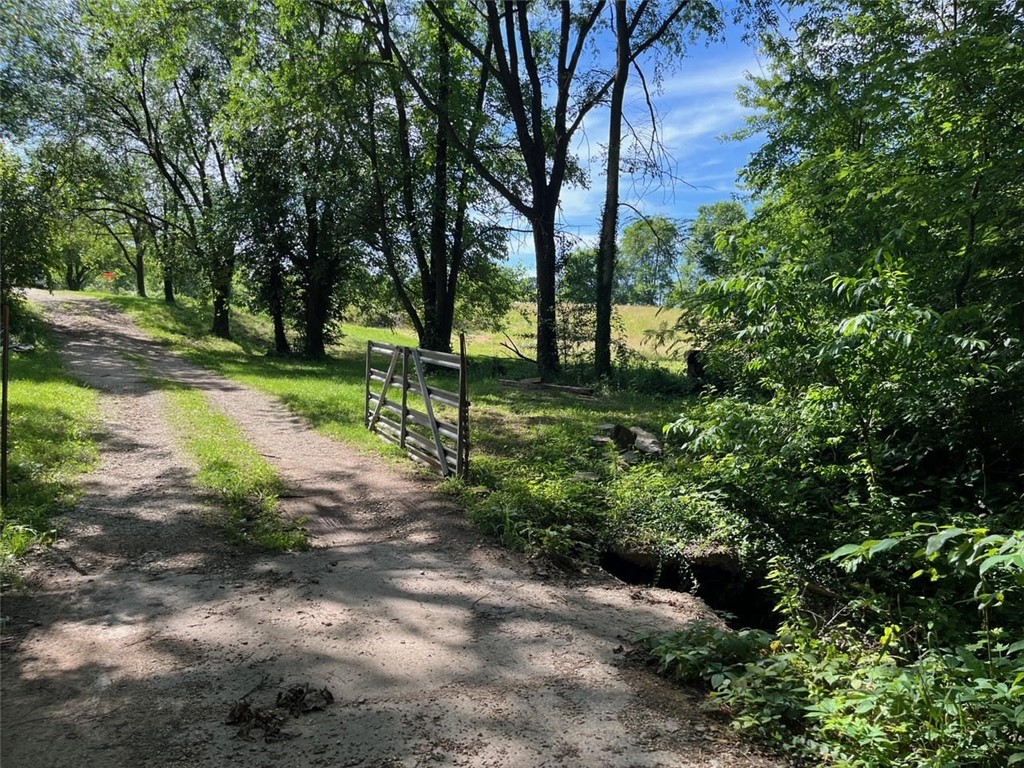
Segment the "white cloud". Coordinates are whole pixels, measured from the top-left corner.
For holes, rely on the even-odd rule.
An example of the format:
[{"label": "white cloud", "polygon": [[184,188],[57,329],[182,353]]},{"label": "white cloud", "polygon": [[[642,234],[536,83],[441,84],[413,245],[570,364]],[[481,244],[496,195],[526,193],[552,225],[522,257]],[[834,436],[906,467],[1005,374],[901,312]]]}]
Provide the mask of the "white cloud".
[{"label": "white cloud", "polygon": [[589,216],[596,221],[599,216],[604,194],[604,183],[603,176],[599,178],[593,178],[589,189],[576,186],[563,188],[560,198],[560,208],[563,218],[575,220]]},{"label": "white cloud", "polygon": [[694,144],[705,146],[716,143],[722,134],[731,132],[743,126],[748,111],[732,98],[720,96],[706,101],[693,101],[686,104],[679,104],[665,114],[662,125],[662,140],[673,154],[690,151]]},{"label": "white cloud", "polygon": [[706,95],[734,94],[738,86],[745,82],[748,72],[760,73],[760,66],[754,54],[748,50],[744,50],[741,56],[716,63],[710,66],[686,59],[679,69],[662,83],[660,99],[690,99]]}]

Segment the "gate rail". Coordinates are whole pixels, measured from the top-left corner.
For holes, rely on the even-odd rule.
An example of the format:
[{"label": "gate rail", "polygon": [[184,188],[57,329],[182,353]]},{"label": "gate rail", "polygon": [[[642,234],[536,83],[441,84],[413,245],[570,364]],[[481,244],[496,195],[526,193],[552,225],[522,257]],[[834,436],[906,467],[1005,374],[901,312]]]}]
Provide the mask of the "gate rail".
[{"label": "gate rail", "polygon": [[[465,480],[469,471],[469,409],[465,337],[460,333],[460,355],[372,341],[367,342],[364,423],[369,430],[406,451],[410,458],[428,465],[445,477],[456,476]],[[426,377],[426,366],[458,371],[458,393],[430,385]],[[410,407],[409,394],[419,397],[423,405],[422,409]],[[445,415],[453,409],[457,412],[453,420],[439,417],[438,412]],[[400,400],[391,395],[392,387],[400,390]],[[385,358],[386,370],[373,364]],[[374,383],[380,385],[379,391],[374,391]]]}]

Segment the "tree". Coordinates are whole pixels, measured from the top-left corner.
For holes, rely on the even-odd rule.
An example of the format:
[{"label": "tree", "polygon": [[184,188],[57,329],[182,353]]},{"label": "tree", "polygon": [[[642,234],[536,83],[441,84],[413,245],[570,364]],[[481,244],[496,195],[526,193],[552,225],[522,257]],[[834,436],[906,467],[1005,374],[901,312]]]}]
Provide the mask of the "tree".
[{"label": "tree", "polygon": [[[595,373],[602,377],[611,373],[611,324],[616,272],[620,166],[624,96],[630,69],[636,70],[643,89],[652,128],[656,127],[657,119],[652,103],[647,78],[632,50],[633,37],[657,44],[657,56],[654,67],[657,80],[668,64],[681,56],[688,38],[691,42],[702,36],[709,39],[720,33],[723,25],[723,12],[716,5],[697,2],[681,2],[667,8],[668,16],[663,18],[659,9],[649,8],[647,3],[640,3],[631,18],[627,16],[627,4],[619,0],[614,3],[613,21],[616,57],[609,109],[609,132],[605,173],[606,185],[596,266],[597,276],[597,294],[595,338]],[[633,153],[636,158],[632,164],[655,176],[663,174],[656,129],[651,131],[649,142],[641,142],[631,126],[636,140]],[[664,25],[662,20],[682,13],[679,24]]]},{"label": "tree", "polygon": [[30,137],[37,140],[46,136],[54,128],[50,116],[74,106],[66,100],[74,74],[77,49],[69,36],[74,25],[73,12],[69,5],[55,0],[6,0],[0,7],[0,127],[6,138],[18,141]]},{"label": "tree", "polygon": [[729,237],[737,233],[739,226],[747,221],[747,212],[742,204],[734,200],[729,200],[699,206],[697,216],[689,226],[683,248],[683,258],[685,267],[699,279],[719,277],[726,273],[731,265]]},{"label": "tree", "polygon": [[596,248],[578,249],[570,253],[565,262],[559,275],[558,295],[560,300],[569,302],[595,304],[597,295],[597,284],[594,266],[597,261],[597,249]]},{"label": "tree", "polygon": [[606,186],[599,242],[596,258],[596,279],[595,376],[608,376],[612,370],[611,351],[611,322],[618,230],[619,172],[624,97],[630,68],[630,29],[626,14],[626,0],[617,0],[613,4],[616,56],[611,94],[606,171]]},{"label": "tree", "polygon": [[663,216],[654,216],[636,220],[625,228],[621,242],[622,259],[618,289],[620,302],[644,305],[663,305],[677,279],[682,249],[682,229],[677,223]]},{"label": "tree", "polygon": [[[748,700],[762,718],[765,699],[799,689],[804,709],[798,728],[816,752],[869,765],[950,763],[1000,766],[1019,759],[1019,713],[989,698],[975,709],[979,676],[991,690],[1011,690],[1020,680],[1020,661],[1005,653],[1005,638],[1022,636],[1020,535],[1024,513],[1024,267],[1024,16],[1020,3],[967,0],[946,3],[857,1],[789,4],[797,19],[791,31],[767,36],[768,74],[754,79],[745,99],[759,111],[753,124],[767,139],[746,170],[748,185],[760,196],[752,220],[737,233],[720,277],[700,285],[692,307],[703,311],[695,339],[706,350],[713,393],[673,425],[686,486],[677,495],[697,489],[773,535],[767,552],[787,622],[769,657],[729,691],[760,691]],[[857,701],[831,693],[871,679],[877,702],[901,702],[864,709]],[[816,584],[828,584],[837,631],[823,626]],[[861,566],[855,580],[819,559],[831,551],[830,561]],[[945,702],[950,719],[932,726],[937,700]],[[875,648],[883,626],[882,650],[871,659],[849,648]],[[766,669],[784,682],[765,691]],[[906,698],[908,678],[920,682],[919,693]],[[969,710],[972,726],[962,730],[956,720]],[[797,655],[800,670],[780,671]],[[830,685],[805,698],[823,678]]]},{"label": "tree", "polygon": [[[594,33],[607,2],[600,0],[578,7],[563,1],[553,11],[524,3],[489,3],[477,9],[480,25],[457,25],[442,6],[429,0],[426,4],[444,30],[479,64],[490,80],[488,107],[509,121],[508,141],[474,148],[465,129],[446,119],[444,109],[417,78],[402,47],[395,47],[396,59],[425,106],[442,119],[451,142],[463,151],[475,170],[529,223],[532,228],[537,268],[537,335],[538,365],[542,376],[552,376],[559,368],[556,322],[556,282],[558,247],[556,217],[560,193],[566,182],[583,179],[572,153],[572,143],[586,116],[605,100],[615,77],[597,66],[580,67],[584,56],[596,53]],[[640,3],[630,27],[636,29],[642,20],[654,20],[629,52],[631,63],[655,46],[680,17],[688,3],[673,3],[661,16],[659,3]],[[473,33],[480,26],[482,34]]]},{"label": "tree", "polygon": [[228,4],[191,7],[186,14],[164,3],[116,5],[102,2],[90,4],[82,18],[86,33],[81,89],[89,132],[109,153],[135,153],[147,159],[158,178],[161,192],[174,198],[175,220],[165,219],[160,224],[174,224],[208,281],[213,295],[213,334],[230,338],[230,301],[235,264],[236,235],[227,212],[236,185],[224,151],[220,118],[227,96],[227,81],[233,49],[239,39],[237,23]]},{"label": "tree", "polygon": [[[381,257],[383,267],[424,348],[450,351],[459,282],[492,274],[494,261],[504,249],[505,233],[495,222],[497,215],[494,194],[471,166],[468,156],[479,151],[480,144],[497,140],[494,123],[484,105],[490,74],[453,43],[450,26],[468,30],[476,21],[465,5],[439,6],[434,13],[416,12],[415,23],[401,35],[408,50],[399,51],[391,15],[387,3],[367,3],[368,23],[376,30],[375,43],[381,60],[381,79],[365,83],[365,122],[359,135],[371,166],[375,221],[371,246]],[[457,127],[462,142],[452,141],[453,126]],[[391,97],[381,103],[381,85]],[[434,109],[426,109],[422,99],[428,98]]]},{"label": "tree", "polygon": [[258,307],[269,311],[275,324],[275,349],[283,354],[289,347],[285,334],[285,319],[291,320],[301,336],[302,354],[314,358],[323,357],[350,293],[349,281],[366,251],[361,245],[373,223],[369,216],[368,163],[360,148],[365,132],[376,129],[360,119],[364,82],[375,78],[369,65],[373,45],[366,31],[355,28],[348,16],[318,5],[295,2],[252,6],[247,19],[244,55],[235,60],[235,80],[229,112],[231,129],[226,132],[231,159],[241,167],[239,194],[235,211],[243,234],[242,248],[248,280]]},{"label": "tree", "polygon": [[802,16],[791,39],[767,37],[772,67],[745,94],[759,112],[753,124],[769,138],[745,171],[749,185],[763,197],[751,222],[738,233],[724,276],[700,286],[693,306],[705,312],[695,338],[709,353],[709,367],[731,396],[714,417],[689,433],[688,444],[731,453],[739,441],[750,451],[738,463],[764,472],[745,471],[739,496],[760,499],[772,524],[786,520],[787,534],[825,546],[820,532],[852,538],[921,522],[996,520],[1005,528],[1018,528],[1024,515],[1024,414],[1024,268],[1019,256],[1024,229],[1024,49],[1016,42],[1024,32],[1024,19],[1009,6],[978,1],[927,7],[890,0],[880,3],[824,3]]},{"label": "tree", "polygon": [[251,309],[267,311],[272,319],[275,352],[280,355],[291,354],[291,349],[286,330],[286,317],[293,314],[291,291],[288,283],[296,225],[290,209],[291,185],[284,149],[286,142],[275,135],[263,145],[260,137],[249,134],[239,154],[243,164],[237,200],[240,237],[240,254],[244,267],[243,278],[250,289]]},{"label": "tree", "polygon": [[5,305],[9,303],[15,289],[32,285],[44,279],[48,269],[56,264],[51,247],[53,220],[46,185],[9,150],[5,142],[0,141],[0,298]]}]

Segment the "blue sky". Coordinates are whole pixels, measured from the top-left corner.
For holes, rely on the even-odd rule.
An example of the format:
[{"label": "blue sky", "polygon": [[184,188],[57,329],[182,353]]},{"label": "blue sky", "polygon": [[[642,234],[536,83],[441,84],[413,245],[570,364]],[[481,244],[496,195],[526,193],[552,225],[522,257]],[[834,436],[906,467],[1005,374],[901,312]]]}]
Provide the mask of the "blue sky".
[{"label": "blue sky", "polygon": [[[685,58],[668,72],[653,100],[660,117],[661,139],[666,148],[672,178],[661,181],[634,179],[623,174],[620,184],[621,200],[647,215],[658,214],[681,220],[693,219],[700,205],[727,199],[738,193],[737,174],[759,142],[757,137],[740,142],[719,140],[744,126],[745,111],[735,99],[736,88],[745,81],[746,72],[763,73],[756,51],[741,40],[741,30],[730,26],[724,42],[693,45]],[[602,150],[607,141],[607,108],[591,113],[578,136],[577,148],[582,160],[591,165],[589,188],[565,186],[561,198],[561,228],[579,239],[582,246],[596,245],[605,181]],[[637,126],[650,126],[646,105],[636,77],[631,74],[625,110]],[[530,274],[534,271],[532,242],[528,234],[510,242],[510,264],[521,264]],[[637,216],[626,205],[620,210],[620,227]]]}]

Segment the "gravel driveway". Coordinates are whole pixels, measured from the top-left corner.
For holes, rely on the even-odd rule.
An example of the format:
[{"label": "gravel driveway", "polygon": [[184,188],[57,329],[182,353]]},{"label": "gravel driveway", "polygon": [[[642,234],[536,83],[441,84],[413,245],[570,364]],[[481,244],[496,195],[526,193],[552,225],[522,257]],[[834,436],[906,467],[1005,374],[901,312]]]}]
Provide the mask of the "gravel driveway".
[{"label": "gravel driveway", "polygon": [[[600,573],[572,578],[548,573],[482,539],[449,500],[432,491],[433,480],[390,467],[315,432],[275,399],[197,368],[145,337],[125,314],[91,297],[33,292],[58,334],[66,364],[77,378],[101,392],[101,464],[87,479],[80,507],[60,523],[62,535],[56,546],[29,556],[24,586],[3,597],[2,764],[5,768],[189,766],[593,766],[597,767],[778,765],[737,743],[725,725],[700,713],[698,697],[659,679],[621,653],[623,640],[641,627],[676,627],[710,612],[690,595],[626,586]],[[165,400],[138,369],[139,355],[162,377],[198,388],[242,427],[249,440],[278,468],[291,492],[282,504],[285,515],[309,517],[314,548],[297,554],[269,555],[238,549],[205,520],[203,495],[193,486],[194,465],[180,451],[165,420]]]}]

